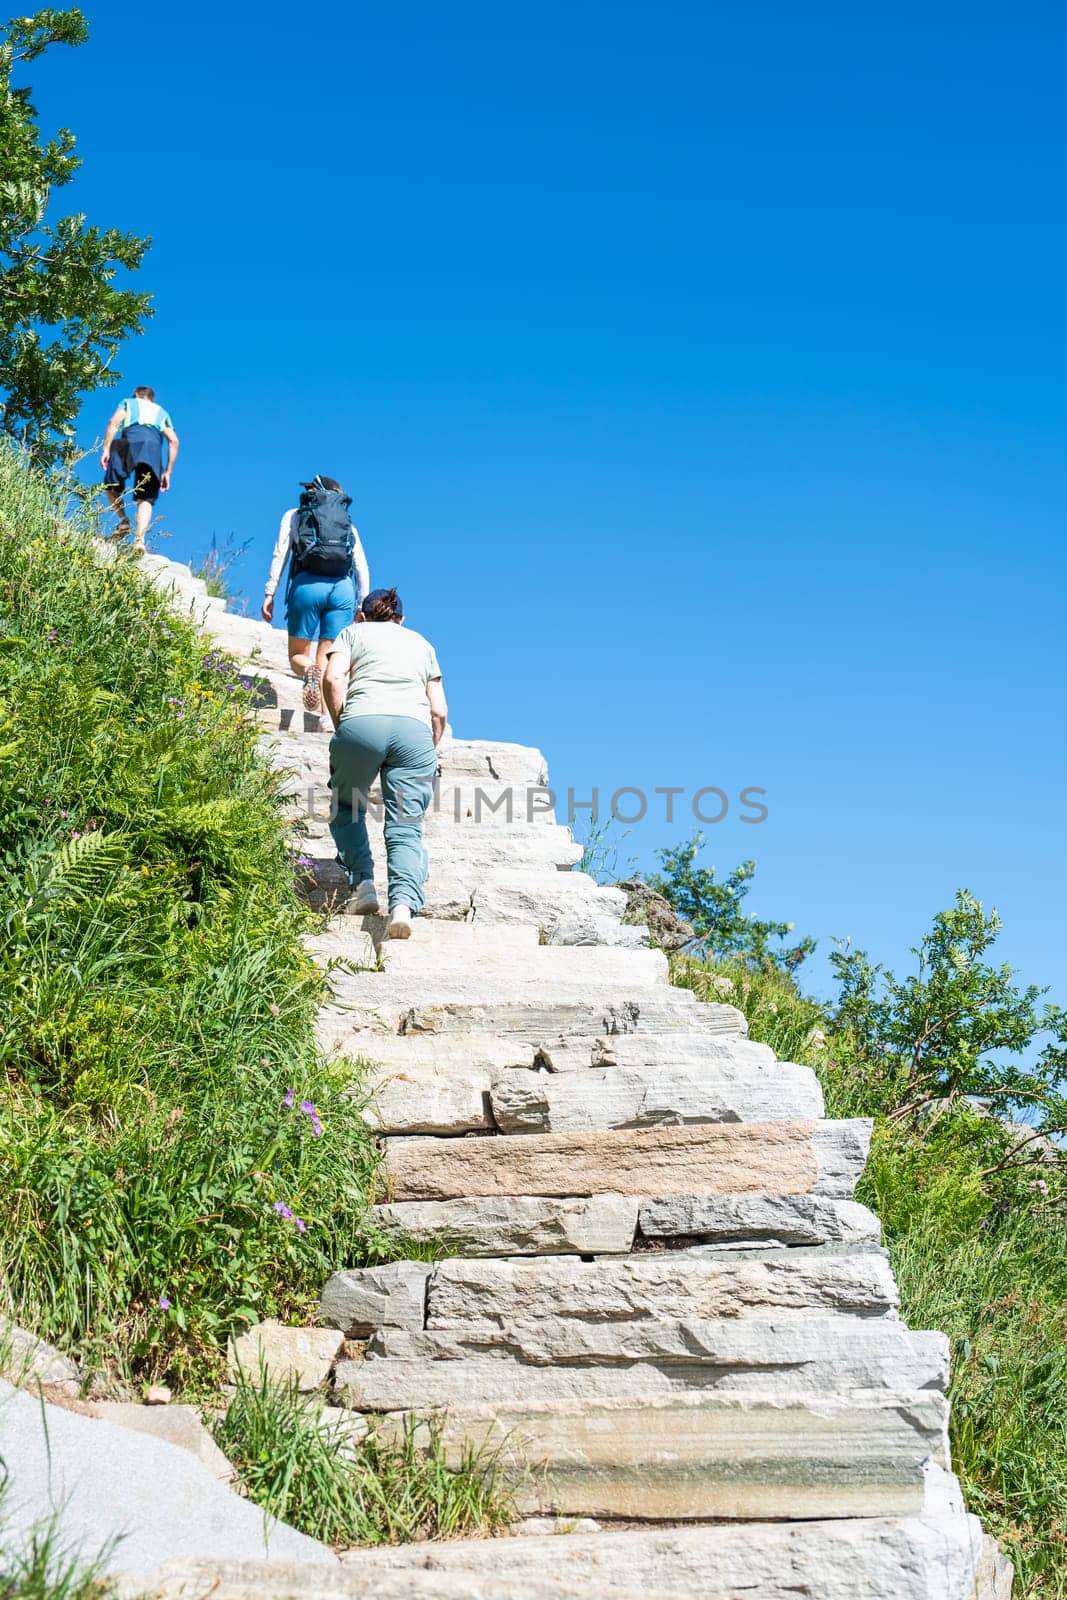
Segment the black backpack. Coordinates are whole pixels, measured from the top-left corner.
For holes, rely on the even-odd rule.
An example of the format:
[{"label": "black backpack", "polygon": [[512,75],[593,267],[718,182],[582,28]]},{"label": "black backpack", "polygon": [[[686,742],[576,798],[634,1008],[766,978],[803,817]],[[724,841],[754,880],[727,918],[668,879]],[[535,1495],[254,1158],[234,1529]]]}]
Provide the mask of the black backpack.
[{"label": "black backpack", "polygon": [[305,572],[324,577],[342,578],[353,572],[354,532],[349,513],[351,499],[338,491],[316,487],[306,490],[301,494],[292,537],[292,573]]}]

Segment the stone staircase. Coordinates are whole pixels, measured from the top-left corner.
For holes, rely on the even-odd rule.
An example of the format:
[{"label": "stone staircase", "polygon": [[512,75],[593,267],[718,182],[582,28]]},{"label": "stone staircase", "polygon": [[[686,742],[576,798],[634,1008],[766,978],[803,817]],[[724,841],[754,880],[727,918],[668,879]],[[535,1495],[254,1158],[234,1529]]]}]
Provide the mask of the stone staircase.
[{"label": "stone staircase", "polygon": [[[815,1075],[747,1039],[743,1015],[670,986],[665,958],[622,918],[625,897],[572,870],[581,851],[550,810],[543,756],[520,746],[448,739],[439,798],[425,829],[432,864],[426,911],[408,944],[380,943],[382,919],[349,915],[327,825],[327,740],[302,713],[282,634],[208,603],[188,570],[149,556],[144,564],[220,645],[248,662],[261,690],[263,738],[285,780],[294,815],[310,813],[304,852],[310,898],[330,915],[310,946],[319,961],[341,959],[319,1027],[322,1047],[365,1061],[374,1095],[367,1114],[382,1137],[389,1199],[375,1208],[377,1226],[423,1257],[435,1245],[441,1258],[338,1271],[324,1287],[321,1318],[349,1340],[332,1376],[334,1402],[390,1428],[438,1413],[449,1455],[487,1443],[514,1472],[523,1515],[599,1519],[600,1532],[349,1552],[331,1579],[280,1567],[175,1573],[167,1595],[191,1594],[209,1576],[218,1596],[362,1594],[697,1596],[710,1600],[975,1600],[1010,1592],[948,1470],[945,1337],[905,1327],[877,1218],[852,1198],[870,1140],[868,1123],[826,1121]],[[384,904],[384,848],[376,848]]]}]

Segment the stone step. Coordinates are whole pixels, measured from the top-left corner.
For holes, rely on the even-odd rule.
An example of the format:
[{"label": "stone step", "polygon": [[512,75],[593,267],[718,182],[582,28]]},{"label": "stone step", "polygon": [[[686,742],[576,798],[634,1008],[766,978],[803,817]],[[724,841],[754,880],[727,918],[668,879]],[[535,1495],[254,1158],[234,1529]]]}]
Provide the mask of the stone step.
[{"label": "stone step", "polygon": [[475,919],[484,923],[530,922],[548,931],[581,924],[583,919],[621,918],[626,908],[626,898],[622,891],[597,885],[586,873],[559,873],[556,878],[524,868],[521,862],[515,862],[510,869],[481,874],[472,889]]},{"label": "stone step", "polygon": [[383,1071],[369,1071],[359,1090],[374,1092],[366,1117],[381,1133],[397,1135],[432,1134],[444,1136],[486,1129],[506,1134],[563,1133],[656,1126],[821,1118],[823,1108],[821,1093],[811,1070],[780,1063],[771,1068],[683,1069],[662,1069],[653,1076],[615,1068],[555,1073],[542,1069],[507,1067],[500,1071],[465,1068],[443,1071],[436,1065],[405,1068],[401,1063]]},{"label": "stone step", "polygon": [[[537,929],[519,926],[496,929],[476,929],[471,923],[453,922],[420,916],[413,919],[411,935],[407,948],[430,948],[435,951],[450,954],[454,959],[479,961],[485,953],[508,954],[520,959],[538,947]],[[361,914],[333,923],[326,930],[307,937],[304,942],[307,949],[322,964],[331,959],[351,959],[350,952],[362,950],[367,936],[375,946],[381,944],[386,919],[384,915]],[[395,942],[386,942],[385,951],[390,961],[400,945]]]},{"label": "stone step", "polygon": [[[145,1578],[121,1582],[115,1592],[117,1600],[143,1600],[147,1592],[156,1600],[370,1600],[499,1600],[575,1600],[574,1582],[565,1577],[542,1578],[533,1573],[465,1572],[448,1573],[401,1569],[375,1573],[370,1588],[361,1570],[315,1568],[314,1576],[305,1568],[271,1562],[204,1561],[172,1563]],[[581,1600],[673,1600],[676,1592],[643,1586],[637,1590],[604,1577],[581,1582]],[[508,1549],[520,1541],[496,1539],[490,1542]]]},{"label": "stone step", "polygon": [[849,1199],[863,1165],[870,1124],[781,1120],[769,1122],[720,1123],[567,1133],[527,1134],[520,1137],[452,1138],[393,1137],[386,1140],[384,1168],[389,1200],[445,1200],[476,1196],[538,1195],[546,1197],[617,1193],[647,1197],[764,1194],[788,1195],[824,1194]]},{"label": "stone step", "polygon": [[644,1071],[614,1067],[577,1072],[553,1073],[544,1070],[512,1069],[497,1077],[489,1092],[494,1122],[503,1134],[545,1133],[725,1122],[822,1118],[824,1107],[819,1083],[811,1069],[787,1063],[761,1069],[663,1068]]},{"label": "stone step", "polygon": [[436,1202],[404,1202],[371,1207],[370,1218],[385,1236],[397,1236],[413,1245],[433,1244],[449,1254],[466,1257],[524,1255],[628,1253],[633,1247],[641,1202],[635,1197],[608,1194],[573,1198],[513,1197],[503,1199],[482,1197]]},{"label": "stone step", "polygon": [[[443,866],[472,873],[471,888],[489,874],[535,874],[551,890],[558,888],[558,874],[563,873],[567,881],[562,892],[588,896],[600,914],[622,917],[626,901],[619,891],[602,889],[587,875],[572,870],[582,851],[567,828],[552,823],[537,827],[499,825],[490,829],[454,823],[446,814],[430,811],[424,819],[423,836],[431,855],[430,872]],[[313,813],[301,818],[301,842],[305,853],[314,859],[331,863],[337,852],[329,827],[330,809],[317,803]],[[384,814],[368,812],[366,820],[373,851],[384,848]]]},{"label": "stone step", "polygon": [[[898,1395],[927,1390],[944,1394],[949,1379],[948,1339],[938,1332],[912,1332],[890,1315],[870,1318],[815,1312],[771,1321],[758,1316],[605,1322],[558,1319],[550,1315],[507,1323],[484,1321],[438,1331],[382,1326],[373,1333],[367,1347],[367,1363],[396,1369],[408,1364],[455,1368],[458,1375],[470,1364],[481,1369],[520,1367],[593,1377],[600,1373],[656,1366],[665,1370],[672,1384],[710,1384],[727,1392],[756,1393],[780,1391],[816,1399],[823,1394],[886,1389]],[[497,1392],[491,1379],[476,1398]],[[346,1379],[357,1384],[365,1380],[346,1371]],[[406,1392],[395,1387],[394,1398]]]},{"label": "stone step", "polygon": [[[745,1395],[751,1398],[784,1397],[793,1403],[877,1396],[906,1400],[944,1393],[948,1377],[948,1341],[940,1334],[915,1334],[885,1321],[873,1325],[875,1337],[857,1338],[849,1318],[822,1322],[817,1342],[809,1333],[799,1342],[794,1329],[775,1327],[770,1338],[758,1324],[719,1324],[718,1351],[702,1359],[652,1360],[600,1365],[555,1363],[535,1365],[503,1356],[464,1356],[440,1360],[428,1354],[402,1358],[375,1356],[338,1362],[334,1374],[334,1401],[338,1406],[366,1413],[419,1412],[477,1406],[491,1396],[494,1404],[535,1409],[562,1400],[598,1402],[675,1394],[698,1394],[710,1397]],[[413,1345],[432,1344],[435,1336],[395,1330],[395,1337]],[[715,1348],[714,1332],[707,1341]]]},{"label": "stone step", "polygon": [[454,942],[447,944],[428,940],[390,941],[382,947],[385,975],[408,980],[409,985],[469,979],[473,964],[480,982],[504,984],[513,981],[550,984],[557,982],[645,987],[668,986],[668,958],[659,950],[586,946],[563,948],[540,945],[535,939],[520,949],[506,942],[494,943],[492,931],[474,922],[471,926],[472,935],[477,928],[478,946],[476,959],[472,964],[472,951]]},{"label": "stone step", "polygon": [[924,1465],[943,1449],[945,1402],[939,1395],[901,1400],[827,1397],[815,1404],[787,1399],[671,1393],[610,1400],[559,1400],[532,1407],[491,1401],[451,1408],[437,1421],[447,1463],[456,1467],[471,1447],[499,1450],[502,1468],[513,1473],[515,1504],[521,1513],[649,1519],[744,1519],[918,1515],[924,1502]]},{"label": "stone step", "polygon": [[658,988],[654,993],[631,996],[624,993],[595,999],[554,986],[552,992],[541,997],[491,1000],[473,1003],[458,999],[443,1002],[420,996],[419,1003],[404,1010],[402,1031],[409,1035],[429,1034],[486,1033],[529,1040],[542,1050],[551,1050],[554,1043],[635,1033],[677,1033],[685,1029],[697,1034],[744,1038],[748,1024],[742,1013],[734,1007],[700,1003],[685,989]]},{"label": "stone step", "polygon": [[472,1323],[492,1323],[502,1329],[516,1323],[552,1320],[579,1324],[779,1316],[784,1312],[806,1315],[840,1312],[852,1316],[884,1316],[897,1306],[896,1288],[886,1255],[877,1249],[826,1246],[816,1250],[796,1249],[710,1255],[688,1250],[600,1257],[589,1263],[570,1256],[497,1260],[451,1258],[437,1264],[428,1278],[426,1327],[431,1330],[461,1329]]},{"label": "stone step", "polygon": [[[363,1059],[417,1075],[427,1071],[446,1076],[482,1073],[487,1091],[494,1076],[502,1069],[544,1067],[553,1074],[578,1073],[619,1064],[621,1070],[673,1071],[677,1068],[726,1077],[772,1075],[777,1065],[770,1047],[734,1035],[698,1033],[588,1035],[537,1044],[518,1035],[501,1036],[476,1031],[377,1034],[364,1040]],[[462,930],[464,925],[435,922],[429,924],[431,938],[440,930]],[[415,920],[413,938],[422,936],[423,919]],[[353,933],[349,948],[359,951],[359,933]],[[330,953],[330,946],[322,946],[323,957]]]},{"label": "stone step", "polygon": [[513,1197],[470,1197],[445,1201],[396,1202],[371,1207],[371,1217],[380,1231],[420,1245],[433,1244],[453,1255],[468,1257],[527,1255],[628,1253],[637,1244],[667,1239],[767,1247],[815,1246],[835,1242],[878,1246],[881,1241],[880,1223],[868,1209],[851,1201],[808,1196],[732,1196],[698,1200],[687,1197],[655,1201],[606,1194],[579,1198]]},{"label": "stone step", "polygon": [[539,1579],[562,1578],[577,1597],[590,1595],[587,1585],[611,1579],[690,1600],[907,1600],[975,1600],[975,1580],[981,1553],[981,1532],[977,1519],[957,1512],[909,1518],[841,1518],[832,1512],[830,1520],[780,1521],[534,1537],[502,1543],[491,1539],[353,1550],[342,1557],[345,1572],[358,1574],[370,1593],[379,1594],[378,1583],[396,1572],[418,1576],[428,1569],[473,1581],[504,1570],[516,1579],[523,1574]]}]

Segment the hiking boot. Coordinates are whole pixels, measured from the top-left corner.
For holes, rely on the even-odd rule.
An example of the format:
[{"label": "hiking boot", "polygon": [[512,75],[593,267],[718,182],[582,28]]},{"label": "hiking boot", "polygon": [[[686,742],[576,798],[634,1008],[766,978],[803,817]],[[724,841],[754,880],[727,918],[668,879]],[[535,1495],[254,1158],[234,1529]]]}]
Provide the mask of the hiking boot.
[{"label": "hiking boot", "polygon": [[349,908],[357,913],[362,913],[374,915],[378,914],[380,908],[376,888],[373,880],[363,880],[356,886],[353,899],[349,903]]},{"label": "hiking boot", "polygon": [[309,712],[314,713],[322,711],[319,669],[315,666],[310,666],[304,671],[302,697],[303,707]]},{"label": "hiking boot", "polygon": [[383,934],[384,939],[409,939],[412,931],[412,912],[408,906],[400,904],[391,909]]}]

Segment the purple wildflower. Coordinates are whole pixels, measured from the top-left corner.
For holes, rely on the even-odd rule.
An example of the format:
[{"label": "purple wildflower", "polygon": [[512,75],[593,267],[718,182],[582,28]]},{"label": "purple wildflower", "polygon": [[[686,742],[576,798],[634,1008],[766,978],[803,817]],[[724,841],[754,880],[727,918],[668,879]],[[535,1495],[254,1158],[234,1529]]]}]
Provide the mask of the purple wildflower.
[{"label": "purple wildflower", "polygon": [[160,1296],[157,1302],[159,1308],[164,1311],[167,1311],[171,1309],[171,1301],[165,1296]]},{"label": "purple wildflower", "polygon": [[298,1233],[302,1234],[306,1232],[306,1224],[303,1219],[297,1217],[293,1217]]},{"label": "purple wildflower", "polygon": [[288,1108],[292,1108],[295,1101],[295,1092],[293,1088],[289,1088],[286,1093],[283,1100],[283,1105]]},{"label": "purple wildflower", "polygon": [[47,635],[47,642],[51,644],[58,642],[58,629],[54,628],[49,629]]},{"label": "purple wildflower", "polygon": [[321,1137],[323,1131],[321,1117],[317,1107],[309,1100],[303,1100],[300,1104],[300,1110],[308,1116],[312,1123],[313,1136],[317,1138]]},{"label": "purple wildflower", "polygon": [[279,1200],[274,1203],[273,1209],[276,1213],[287,1220],[292,1220],[294,1215],[292,1211],[284,1201]]}]

